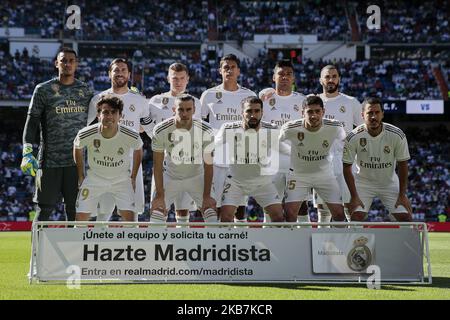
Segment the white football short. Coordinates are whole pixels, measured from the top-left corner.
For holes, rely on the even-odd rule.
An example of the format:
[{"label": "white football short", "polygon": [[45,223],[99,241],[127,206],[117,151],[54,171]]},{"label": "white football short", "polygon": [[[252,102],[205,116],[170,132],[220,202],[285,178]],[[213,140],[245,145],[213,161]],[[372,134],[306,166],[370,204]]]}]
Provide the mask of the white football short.
[{"label": "white football short", "polygon": [[[136,191],[133,193],[134,197],[134,201],[136,209],[135,210],[136,213],[141,214],[144,210],[145,205],[144,184],[143,179],[142,166],[140,166],[136,179]],[[110,194],[103,194],[100,198],[97,211],[91,213],[92,218],[98,214],[107,215],[109,219],[115,207],[114,202]]]},{"label": "white football short", "polygon": [[[197,210],[197,206],[195,204],[194,200],[190,197],[188,193],[184,192],[180,193],[180,195],[179,193],[173,202],[175,206],[175,210],[184,210],[195,211]],[[151,191],[150,199],[150,203],[152,202],[156,194],[156,188],[153,174],[152,176]],[[166,183],[164,179],[164,186],[165,184]]]},{"label": "white football short", "polygon": [[355,181],[356,188],[360,199],[364,205],[365,208],[357,207],[355,211],[359,211],[367,213],[370,209],[374,198],[378,197],[389,212],[390,214],[397,213],[405,213],[408,211],[402,206],[397,207],[399,208],[395,208],[395,204],[397,200],[399,191],[399,186],[398,181],[392,184],[387,185],[383,186],[378,186],[370,185]]},{"label": "white football short", "polygon": [[[199,209],[202,208],[203,202],[204,180],[204,174],[199,175],[189,178],[181,180],[174,179],[170,177],[164,172],[164,190],[166,206],[166,209],[168,209],[178,196],[183,193],[187,193],[193,200],[195,204]],[[215,199],[214,192],[215,191],[211,190],[211,197]]]},{"label": "white football short", "polygon": [[258,185],[252,184],[247,184],[240,182],[235,179],[227,177],[225,181],[224,188],[222,194],[222,205],[229,205],[238,207],[244,202],[246,201],[246,196],[250,196],[254,197],[257,202],[260,206],[264,208],[270,205],[275,204],[281,204],[283,198],[279,196],[277,189],[274,184],[266,182]]},{"label": "white football short", "polygon": [[76,211],[86,213],[96,213],[97,211],[98,204],[102,196],[106,195],[106,198],[111,199],[113,207],[117,206],[118,210],[130,210],[135,212],[136,208],[134,202],[134,193],[130,178],[113,181],[109,181],[94,175],[88,175],[83,182],[79,189],[76,205]]},{"label": "white football short", "polygon": [[333,174],[325,174],[320,174],[298,175],[292,174],[288,175],[286,190],[286,195],[285,202],[295,202],[307,200],[310,193],[310,189],[313,188],[321,197],[326,203],[342,203],[342,199],[339,185]]}]

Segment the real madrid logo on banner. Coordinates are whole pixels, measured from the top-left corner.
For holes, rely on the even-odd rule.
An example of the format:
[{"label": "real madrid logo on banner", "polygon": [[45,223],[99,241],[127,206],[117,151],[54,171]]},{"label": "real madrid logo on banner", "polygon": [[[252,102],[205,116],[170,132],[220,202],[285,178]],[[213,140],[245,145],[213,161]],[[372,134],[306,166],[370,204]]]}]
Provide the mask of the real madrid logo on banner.
[{"label": "real madrid logo on banner", "polygon": [[322,145],[324,149],[325,148],[328,148],[329,146],[329,142],[326,140],[324,140]]},{"label": "real madrid logo on banner", "polygon": [[345,106],[341,106],[339,109],[339,110],[341,113],[345,113],[346,111],[346,110]]},{"label": "real madrid logo on banner", "polygon": [[168,97],[164,97],[162,100],[162,104],[166,106],[168,103],[169,102],[169,98]]},{"label": "real madrid logo on banner", "polygon": [[119,155],[123,155],[124,153],[124,149],[121,147],[120,147],[117,152]]},{"label": "real madrid logo on banner", "polygon": [[133,112],[135,111],[135,107],[132,103],[129,108],[130,111]]},{"label": "real madrid logo on banner", "polygon": [[348,253],[347,260],[347,264],[350,269],[354,271],[364,271],[367,267],[371,265],[372,259],[372,254],[370,250],[366,245],[368,242],[368,238],[362,236],[355,240],[354,241],[354,246],[352,250]]},{"label": "real madrid logo on banner", "polygon": [[389,154],[390,152],[390,147],[386,145],[384,148],[384,153]]},{"label": "real madrid logo on banner", "polygon": [[93,151],[95,152],[99,152],[99,148],[101,144],[101,141],[98,139],[94,139],[93,142],[93,144],[96,149],[96,150]]}]

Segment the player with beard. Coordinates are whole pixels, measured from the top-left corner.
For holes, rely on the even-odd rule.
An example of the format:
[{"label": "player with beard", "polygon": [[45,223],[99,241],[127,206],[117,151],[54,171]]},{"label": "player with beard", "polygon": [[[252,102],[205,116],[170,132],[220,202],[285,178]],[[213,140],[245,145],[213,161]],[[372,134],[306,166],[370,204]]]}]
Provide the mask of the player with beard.
[{"label": "player with beard", "polygon": [[[149,102],[151,113],[151,121],[149,125],[144,126],[144,129],[151,139],[154,126],[169,118],[174,116],[175,112],[175,101],[176,97],[186,92],[189,81],[189,71],[186,65],[177,62],[170,65],[168,69],[167,80],[170,86],[169,91],[152,97]],[[176,197],[174,204],[175,204],[176,216],[177,222],[185,223],[189,221],[189,212],[190,210],[194,211],[196,208],[191,197],[186,192]],[[199,100],[194,96],[195,112],[193,117],[196,119],[201,119],[201,105]],[[151,198],[152,202],[156,191],[153,175],[152,175]]]},{"label": "player with beard", "polygon": [[247,196],[252,195],[274,222],[284,222],[283,210],[281,204],[282,198],[278,194],[276,187],[272,182],[273,176],[278,170],[278,163],[272,164],[273,153],[278,157],[278,141],[277,136],[279,131],[276,125],[261,121],[263,114],[263,103],[259,98],[251,96],[242,100],[241,107],[242,121],[223,124],[216,137],[216,147],[224,146],[228,149],[226,153],[229,157],[229,174],[225,181],[221,199],[222,205],[220,218],[222,222],[232,222],[237,208]]},{"label": "player with beard", "polygon": [[164,222],[167,218],[167,209],[179,194],[186,192],[194,199],[196,206],[200,208],[205,222],[217,222],[216,203],[212,189],[213,170],[212,155],[214,147],[214,136],[212,128],[204,121],[192,118],[195,111],[194,98],[187,94],[182,94],[175,99],[175,116],[165,120],[154,127],[152,143],[153,157],[153,168],[156,192],[152,204],[150,222]]},{"label": "player with beard", "polygon": [[[143,132],[141,125],[149,124],[150,118],[150,111],[145,97],[134,91],[130,90],[128,83],[130,79],[132,69],[130,64],[127,60],[120,58],[116,58],[110,64],[108,73],[111,80],[111,88],[108,89],[94,96],[90,102],[89,109],[88,124],[92,123],[97,116],[97,102],[104,96],[108,95],[118,97],[124,104],[119,124],[133,129],[138,132]],[[136,180],[136,189],[134,194],[135,200],[135,222],[138,218],[138,215],[144,211],[145,200],[142,167],[140,165]],[[105,194],[100,199],[97,221],[108,221],[115,207],[114,203],[109,195]],[[129,157],[133,157],[132,152]],[[92,215],[97,214],[93,211]]]},{"label": "player with beard", "polygon": [[[384,114],[381,101],[377,98],[367,98],[363,103],[362,115],[365,123],[356,128],[347,136],[343,153],[344,174],[351,196],[349,207],[352,221],[362,221],[367,219],[367,214],[374,197],[378,197],[389,212],[391,219],[406,222],[413,221],[411,216],[412,210],[411,205],[406,195],[408,180],[408,166],[407,162],[410,158],[406,136],[401,129],[382,121]],[[357,171],[354,177],[352,170],[352,165],[356,158]],[[394,172],[397,164],[398,168],[398,175]]]},{"label": "player with beard", "polygon": [[[332,65],[327,65],[321,69],[320,83],[324,91],[319,95],[324,104],[325,110],[324,118],[327,119],[337,120],[343,124],[344,130],[348,133],[356,126],[362,124],[363,120],[361,116],[361,105],[357,99],[339,92],[340,76],[336,67]],[[347,220],[350,221],[350,216],[348,210],[348,204],[350,200],[350,194],[343,175],[342,156],[344,142],[337,142],[331,151],[334,173],[341,189],[343,202],[345,206],[344,210]],[[318,210],[318,214],[319,222],[329,222],[331,218],[330,211],[316,192],[314,192],[314,203]]]}]

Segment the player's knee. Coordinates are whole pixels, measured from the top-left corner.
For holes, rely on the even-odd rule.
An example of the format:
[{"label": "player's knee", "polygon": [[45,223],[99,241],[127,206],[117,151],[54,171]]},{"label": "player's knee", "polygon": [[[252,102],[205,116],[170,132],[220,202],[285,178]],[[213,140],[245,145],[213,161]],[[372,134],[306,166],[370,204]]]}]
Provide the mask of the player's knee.
[{"label": "player's knee", "polygon": [[412,222],[412,218],[410,214],[408,213],[395,213],[397,214],[393,214],[395,218],[398,222]]},{"label": "player's knee", "polygon": [[351,221],[364,221],[366,214],[363,212],[360,211],[356,211],[351,214]]},{"label": "player's knee", "polygon": [[308,214],[308,208],[307,201],[303,201],[303,202],[298,211],[298,215],[304,216]]}]

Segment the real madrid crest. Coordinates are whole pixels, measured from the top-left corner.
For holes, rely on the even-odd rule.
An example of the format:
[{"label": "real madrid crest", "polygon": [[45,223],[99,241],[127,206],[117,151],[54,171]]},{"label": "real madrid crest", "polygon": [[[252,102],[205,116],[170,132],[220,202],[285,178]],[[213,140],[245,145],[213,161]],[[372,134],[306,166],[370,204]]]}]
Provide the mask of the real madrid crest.
[{"label": "real madrid crest", "polygon": [[60,96],[59,89],[60,91],[60,89],[59,85],[55,83],[56,84],[52,84],[51,87],[51,89],[55,92],[55,96]]},{"label": "real madrid crest", "polygon": [[360,145],[361,147],[365,147],[367,143],[367,142],[366,138],[360,138]]},{"label": "real madrid crest", "polygon": [[328,148],[329,146],[329,142],[326,140],[324,140],[322,145],[324,149],[325,148]]},{"label": "real madrid crest", "polygon": [[272,108],[274,106],[276,102],[275,98],[271,98],[269,101],[269,104]]},{"label": "real madrid crest", "polygon": [[162,104],[166,106],[168,103],[169,102],[169,98],[168,97],[164,97],[162,100]]},{"label": "real madrid crest", "polygon": [[350,251],[347,257],[347,264],[350,269],[357,272],[365,270],[371,264],[372,260],[372,254],[370,250],[366,245],[368,241],[368,238],[362,236],[355,240],[354,241],[354,247]]},{"label": "real madrid crest", "polygon": [[304,139],[304,132],[298,132],[297,135],[297,137],[299,141],[303,141]]},{"label": "real madrid crest", "polygon": [[94,148],[95,148],[97,149],[93,151],[95,152],[99,152],[99,148],[101,144],[101,141],[98,139],[94,139],[93,142]]},{"label": "real madrid crest", "polygon": [[135,107],[132,103],[129,108],[130,111],[133,112],[135,111]]},{"label": "real madrid crest", "polygon": [[170,142],[174,142],[174,137],[173,133],[169,133],[168,136],[169,143]]},{"label": "real madrid crest", "polygon": [[79,97],[84,97],[84,93],[83,90],[80,89],[78,93],[79,95]]},{"label": "real madrid crest", "polygon": [[222,97],[222,92],[216,92],[216,99],[220,100]]},{"label": "real madrid crest", "polygon": [[390,152],[390,147],[386,145],[384,148],[384,153],[389,154]]},{"label": "real madrid crest", "polygon": [[339,109],[339,110],[341,113],[345,113],[346,111],[346,110],[345,106],[341,106]]}]

